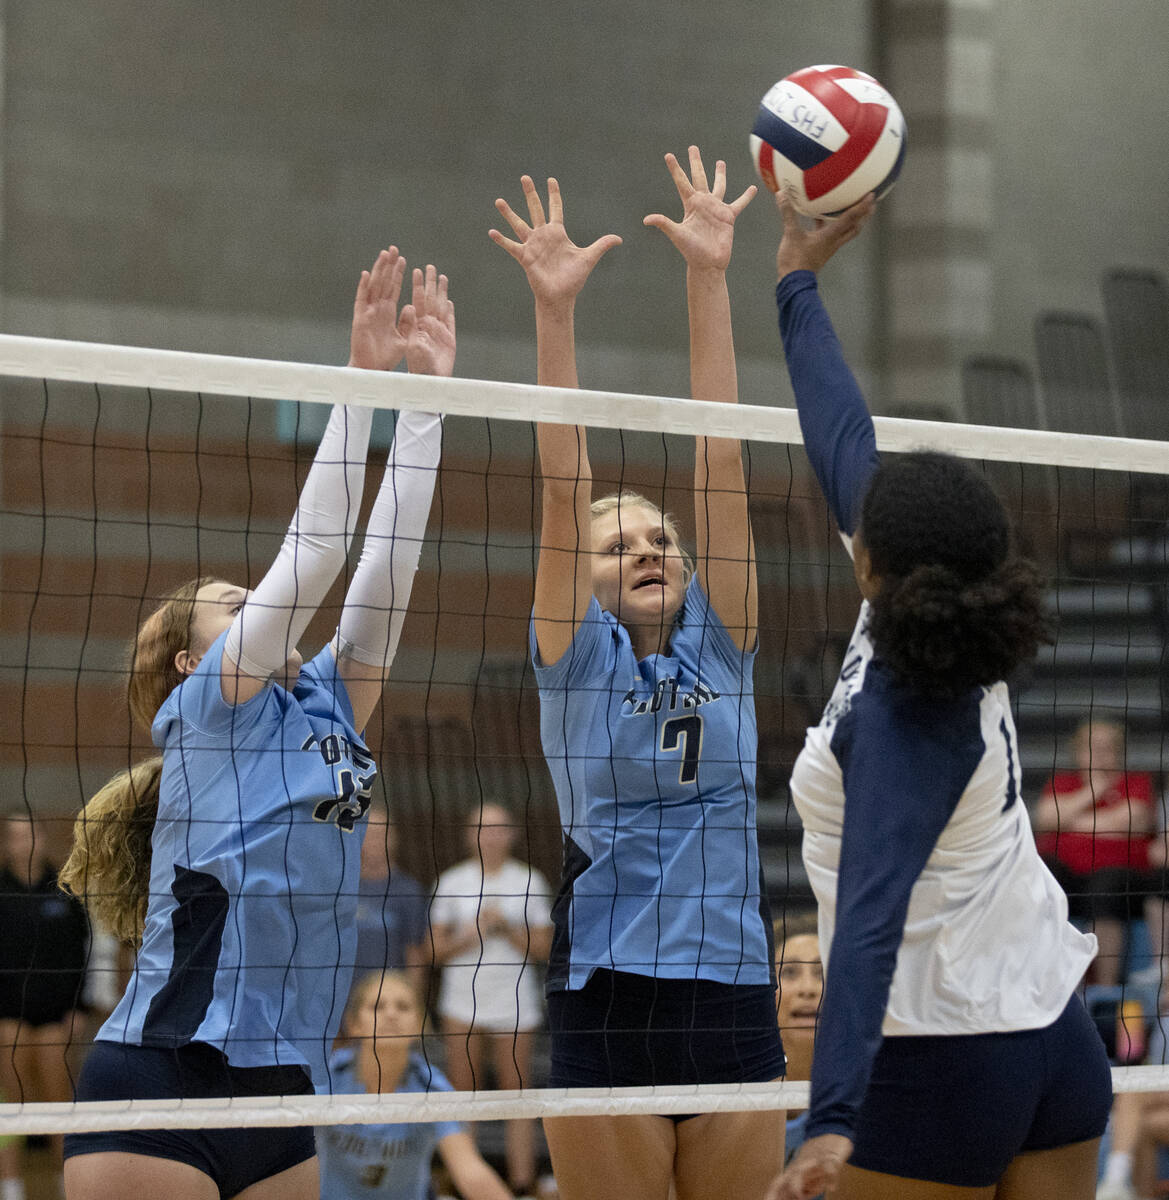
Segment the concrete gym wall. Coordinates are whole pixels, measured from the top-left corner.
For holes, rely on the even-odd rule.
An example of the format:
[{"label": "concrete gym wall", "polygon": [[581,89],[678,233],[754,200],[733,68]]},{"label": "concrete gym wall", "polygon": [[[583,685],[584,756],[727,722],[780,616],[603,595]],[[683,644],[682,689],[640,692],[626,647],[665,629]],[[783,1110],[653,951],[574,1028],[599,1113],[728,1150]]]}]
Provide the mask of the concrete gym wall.
[{"label": "concrete gym wall", "polygon": [[[517,199],[520,173],[561,178],[571,230],[581,239],[618,231],[627,243],[604,263],[580,306],[580,345],[590,384],[677,394],[687,386],[682,262],[661,235],[640,226],[645,213],[678,205],[660,156],[696,140],[709,157],[726,157],[733,189],[755,179],[745,146],[759,96],[780,75],[813,61],[869,62],[870,28],[862,0],[829,0],[811,21],[795,7],[747,0],[727,4],[600,1],[576,6],[438,4],[164,2],[147,10],[129,0],[8,0],[6,25],[5,220],[0,277],[7,330],[332,362],[345,359],[344,324],[357,274],[380,246],[396,240],[414,263],[436,260],[451,276],[461,333],[460,374],[531,379],[534,368],[530,303],[522,274],[486,237],[497,194]],[[746,386],[771,401],[779,376],[772,301],[775,216],[762,196],[743,219],[732,278]],[[839,312],[851,345],[864,352],[871,252],[861,249],[840,266]]]},{"label": "concrete gym wall", "polygon": [[995,12],[996,36],[993,207],[995,303],[994,349],[1028,357],[1033,317],[1042,309],[1072,309],[1100,313],[1099,282],[1103,271],[1116,266],[1154,269],[1169,276],[1169,124],[1161,115],[1160,83],[1169,75],[1169,14],[1162,0],[1123,0],[1104,6],[1053,0],[1029,0],[1025,3],[998,3]]}]

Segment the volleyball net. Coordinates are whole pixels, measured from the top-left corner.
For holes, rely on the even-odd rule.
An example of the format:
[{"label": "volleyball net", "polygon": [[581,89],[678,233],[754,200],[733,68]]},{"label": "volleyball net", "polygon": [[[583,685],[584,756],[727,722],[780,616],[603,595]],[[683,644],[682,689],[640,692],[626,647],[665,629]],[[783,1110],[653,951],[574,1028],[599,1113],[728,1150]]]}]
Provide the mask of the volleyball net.
[{"label": "volleyball net", "polygon": [[[676,515],[684,542],[693,543],[693,436],[741,438],[756,542],[760,611],[755,693],[760,739],[757,767],[760,854],[773,916],[780,922],[815,908],[800,860],[800,828],[786,784],[806,726],[816,723],[833,684],[859,606],[850,566],[803,452],[794,409],[407,375],[0,335],[0,600],[4,794],[9,815],[30,815],[58,864],[79,808],[109,777],[152,752],[125,705],[126,645],[162,595],[191,576],[215,576],[255,586],[277,552],[331,403],[378,409],[365,503],[377,486],[396,411],[445,413],[443,451],[423,556],[385,697],[366,734],[380,771],[376,800],[396,831],[394,870],[414,879],[428,899],[442,874],[465,857],[483,805],[501,801],[513,820],[512,856],[556,888],[562,831],[539,741],[538,694],[526,647],[540,519],[535,422],[585,424],[597,495],[629,487]],[[1005,501],[1022,546],[1050,580],[1057,639],[1013,685],[1025,797],[1034,808],[1056,777],[1077,770],[1075,732],[1086,722],[1113,725],[1123,738],[1123,772],[1146,779],[1148,803],[1129,831],[1145,875],[1130,873],[1105,896],[1081,896],[1082,924],[1123,918],[1101,943],[1113,961],[1085,995],[1116,1063],[1119,1090],[1169,1090],[1160,996],[1162,948],[1149,846],[1163,837],[1164,744],[1169,595],[1169,443],[877,417],[878,444],[883,453],[935,447],[977,462]],[[541,1087],[540,1036],[523,1089],[436,1093],[49,1104],[9,1095],[0,1109],[0,1134],[127,1128],[257,1126],[745,1110],[806,1105],[807,1083],[562,1090]],[[89,971],[92,1009],[112,1009],[127,968],[114,959]],[[315,649],[332,636],[349,572],[342,574],[302,641]],[[445,1047],[429,1024],[418,1045],[441,1065]],[[20,963],[0,959],[5,991],[20,990]],[[74,1073],[96,1024],[92,1021],[67,1052]],[[439,973],[415,962],[434,1001]],[[18,1063],[17,1031],[0,1053]]]}]

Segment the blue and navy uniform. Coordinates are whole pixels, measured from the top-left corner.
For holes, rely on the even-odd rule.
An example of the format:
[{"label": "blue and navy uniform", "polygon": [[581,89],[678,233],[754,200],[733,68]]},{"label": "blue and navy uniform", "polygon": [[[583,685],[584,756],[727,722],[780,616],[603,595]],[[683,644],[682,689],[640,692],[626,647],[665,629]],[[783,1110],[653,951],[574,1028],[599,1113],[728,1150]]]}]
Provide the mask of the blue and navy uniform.
[{"label": "blue and navy uniform", "polygon": [[582,989],[598,968],[661,979],[768,985],[771,980],[769,929],[756,835],[755,769],[757,742],[752,679],[754,652],[738,649],[695,578],[690,581],[667,651],[638,660],[626,629],[593,598],[571,645],[554,665],[540,664],[533,631],[531,641],[540,691],[542,745],[556,788],[565,840],[565,875],[553,910],[554,940],[548,971],[548,991]]},{"label": "blue and navy uniform", "polygon": [[[378,1200],[424,1200],[430,1193],[430,1168],[435,1149],[446,1136],[466,1130],[461,1122],[449,1121],[429,1123],[403,1123],[326,1126],[317,1129],[317,1150],[320,1163],[321,1200],[352,1200],[366,1196]],[[452,1092],[450,1081],[415,1051],[410,1056],[405,1076],[394,1093]],[[330,1064],[335,1093],[365,1093],[357,1072],[357,1055],[351,1048],[336,1052]]]},{"label": "blue and navy uniform", "polygon": [[355,917],[361,843],[375,766],[353,723],[352,709],[329,647],[303,667],[293,691],[271,683],[253,698],[234,707],[223,700],[219,681],[225,632],[159,709],[152,736],[164,755],[157,820],[153,831],[150,901],[134,974],[124,996],[96,1039],[162,1049],[201,1043],[221,1051],[233,1067],[298,1066],[308,1069],[318,1090],[328,1087],[327,1060],[348,993],[355,954]]},{"label": "blue and navy uniform", "polygon": [[[1096,951],[1096,940],[1069,925],[1065,896],[1037,855],[1021,792],[1017,741],[1006,684],[975,688],[952,700],[925,699],[897,679],[874,652],[863,604],[836,686],[819,725],[809,730],[790,783],[805,830],[803,857],[819,906],[820,939],[826,973],[806,1137],[838,1132],[855,1140],[854,1162],[869,1169],[966,1186],[987,1186],[1016,1154],[1098,1136],[1108,1104],[1107,1063],[1073,992]],[[781,328],[807,452],[847,544],[857,527],[864,495],[879,463],[872,422],[808,272],[793,272],[777,286]],[[954,1062],[969,1062],[976,1089],[988,1079],[972,1070],[977,1061],[1007,1087],[974,1100],[963,1093]],[[895,1089],[909,1078],[937,1088],[916,1114]],[[946,1138],[932,1139],[920,1131],[960,1095]],[[1062,1087],[1068,1110],[1052,1113],[1049,1100]],[[1049,1064],[1068,1061],[1075,1088]]]}]

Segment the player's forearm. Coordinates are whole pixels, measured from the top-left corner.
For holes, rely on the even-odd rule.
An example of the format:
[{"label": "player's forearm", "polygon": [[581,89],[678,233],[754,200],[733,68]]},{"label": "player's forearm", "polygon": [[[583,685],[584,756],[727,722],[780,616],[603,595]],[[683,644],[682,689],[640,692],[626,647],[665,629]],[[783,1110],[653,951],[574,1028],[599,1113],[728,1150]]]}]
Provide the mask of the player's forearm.
[{"label": "player's forearm", "polygon": [[570,300],[551,304],[536,302],[537,355],[537,381],[542,386],[574,388],[579,386],[575,352],[574,313],[574,302]]},{"label": "player's forearm", "polygon": [[512,1194],[498,1175],[480,1155],[466,1132],[460,1132],[449,1135],[438,1143],[439,1154],[461,1196],[466,1200],[512,1200]]},{"label": "player's forearm", "polygon": [[513,1194],[494,1170],[485,1161],[468,1166],[458,1173],[452,1171],[452,1177],[462,1197],[466,1200],[513,1200]]},{"label": "player's forearm", "polygon": [[687,291],[690,337],[690,359],[691,393],[693,399],[724,403],[736,403],[738,399],[737,378],[730,302],[724,272],[720,270],[687,268]]},{"label": "player's forearm", "polygon": [[872,420],[857,382],[847,364],[834,330],[817,292],[815,276],[809,271],[794,271],[781,279],[776,289],[780,329],[806,449],[821,486],[842,532],[851,535],[859,523],[861,502],[879,462]]},{"label": "player's forearm", "polygon": [[587,449],[587,436],[584,426],[538,424],[537,437],[544,501],[575,506],[582,501],[587,503],[591,496],[592,478]]},{"label": "player's forearm", "polygon": [[[687,290],[690,333],[690,361],[691,395],[694,400],[731,404],[739,402],[730,302],[723,270],[689,268],[687,272]],[[743,487],[743,477],[740,441],[735,438],[696,439],[696,487],[706,488],[708,481],[715,488]]]},{"label": "player's forearm", "polygon": [[405,617],[430,512],[441,451],[442,422],[439,416],[421,412],[403,412],[399,417],[386,468],[370,517],[361,558],[347,593],[337,631],[338,657],[346,656],[387,673],[395,655]]},{"label": "player's forearm", "polygon": [[897,946],[904,923],[886,922],[885,935],[872,938],[859,936],[860,930],[849,931],[855,935],[843,937],[841,925],[833,942],[812,1071],[812,1096],[806,1136],[833,1133],[851,1137],[882,1037],[881,1030],[895,966]]},{"label": "player's forearm", "polygon": [[276,559],[233,623],[226,643],[226,656],[247,675],[264,680],[286,662],[343,565],[361,505],[372,410],[335,405],[300,496],[298,506]]}]

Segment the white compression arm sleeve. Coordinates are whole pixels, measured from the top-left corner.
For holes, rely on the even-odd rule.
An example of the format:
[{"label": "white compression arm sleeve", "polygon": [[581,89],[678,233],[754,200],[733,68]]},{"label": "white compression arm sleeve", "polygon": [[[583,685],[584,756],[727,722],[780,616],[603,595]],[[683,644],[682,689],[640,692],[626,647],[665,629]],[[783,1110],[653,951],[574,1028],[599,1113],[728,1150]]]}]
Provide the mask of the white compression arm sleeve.
[{"label": "white compression arm sleeve", "polygon": [[441,417],[421,412],[400,412],[384,476],[370,516],[361,558],[347,593],[334,642],[336,657],[346,656],[387,672],[397,649],[429,515],[441,451]]},{"label": "white compression arm sleeve", "polygon": [[224,653],[247,676],[266,680],[285,664],[346,560],[362,501],[372,410],[335,405],[302,490],[295,515],[274,562],[230,627]]}]

